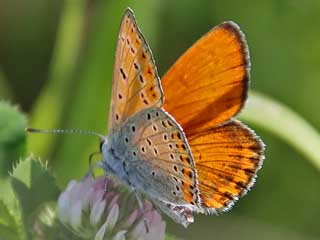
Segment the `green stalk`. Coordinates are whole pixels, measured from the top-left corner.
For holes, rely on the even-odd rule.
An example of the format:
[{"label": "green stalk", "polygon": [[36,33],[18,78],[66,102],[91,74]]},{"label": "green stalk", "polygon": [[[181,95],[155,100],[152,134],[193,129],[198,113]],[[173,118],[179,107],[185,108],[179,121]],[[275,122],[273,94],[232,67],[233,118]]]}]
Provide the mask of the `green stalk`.
[{"label": "green stalk", "polygon": [[320,169],[320,133],[304,119],[295,112],[283,104],[261,94],[253,91],[250,95],[249,100],[245,109],[240,115],[240,119],[249,122],[270,132],[288,143],[307,158],[319,171]]},{"label": "green stalk", "polygon": [[[33,108],[30,124],[31,127],[51,129],[57,128],[63,118],[63,115],[68,97],[72,91],[73,80],[72,75],[74,71],[81,46],[81,36],[83,31],[85,4],[85,0],[66,0],[64,3],[63,10],[57,32],[57,38],[52,60],[50,74],[50,78],[47,83]],[[47,157],[55,142],[56,136],[50,134],[39,137],[30,135],[29,144],[31,149],[35,154],[43,157]]]}]

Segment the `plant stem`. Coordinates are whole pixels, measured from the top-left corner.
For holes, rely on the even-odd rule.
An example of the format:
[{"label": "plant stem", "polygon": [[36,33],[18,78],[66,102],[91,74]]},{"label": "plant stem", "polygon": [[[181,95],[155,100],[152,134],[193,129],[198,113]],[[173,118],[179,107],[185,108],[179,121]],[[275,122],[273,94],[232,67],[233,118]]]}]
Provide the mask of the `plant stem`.
[{"label": "plant stem", "polygon": [[[84,0],[79,1],[75,0],[68,0],[64,2],[63,10],[57,32],[57,38],[52,59],[49,79],[46,85],[33,108],[31,116],[31,126],[39,128],[53,129],[58,127],[61,120],[65,106],[67,101],[66,96],[70,94],[73,81],[72,75],[74,71],[81,46],[81,36],[83,29],[83,20],[85,8],[84,6],[85,2]],[[40,140],[37,136],[33,137],[30,134],[30,148],[36,155],[47,156],[48,153],[53,147],[56,136],[52,135],[43,136]]]},{"label": "plant stem", "polygon": [[253,91],[250,95],[246,108],[240,115],[240,119],[252,123],[268,131],[277,136],[291,145],[298,151],[304,155],[319,171],[320,169],[320,133],[304,119],[295,112],[283,104],[261,94]]}]

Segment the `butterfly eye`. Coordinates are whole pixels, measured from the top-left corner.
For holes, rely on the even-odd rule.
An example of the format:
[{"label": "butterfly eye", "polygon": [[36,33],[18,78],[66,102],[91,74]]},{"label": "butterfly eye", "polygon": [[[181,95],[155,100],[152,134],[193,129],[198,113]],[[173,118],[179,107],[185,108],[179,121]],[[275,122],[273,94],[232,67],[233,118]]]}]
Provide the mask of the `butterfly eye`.
[{"label": "butterfly eye", "polygon": [[102,150],[104,142],[105,141],[101,140],[99,146],[100,152],[102,152]]}]

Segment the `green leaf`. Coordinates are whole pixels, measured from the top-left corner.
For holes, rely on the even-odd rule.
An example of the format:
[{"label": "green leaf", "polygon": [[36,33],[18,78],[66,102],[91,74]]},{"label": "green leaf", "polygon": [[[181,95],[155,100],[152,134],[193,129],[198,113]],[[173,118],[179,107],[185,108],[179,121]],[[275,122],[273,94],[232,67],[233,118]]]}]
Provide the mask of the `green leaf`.
[{"label": "green leaf", "polygon": [[0,179],[8,176],[9,171],[11,171],[13,162],[16,161],[25,154],[25,150],[26,136],[24,130],[26,126],[26,117],[22,113],[18,111],[17,107],[11,106],[9,103],[1,101],[0,104]]},{"label": "green leaf", "polygon": [[13,240],[15,240],[22,239],[20,234],[21,232],[21,226],[18,225],[15,218],[3,201],[0,200],[0,239]]},{"label": "green leaf", "polygon": [[18,215],[19,213],[18,202],[15,196],[11,185],[10,180],[9,172],[12,171],[12,167],[14,162],[19,160],[25,153],[26,138],[24,130],[26,126],[26,117],[19,111],[17,107],[13,106],[6,102],[0,100],[0,199],[11,211]]},{"label": "green leaf", "polygon": [[22,213],[22,220],[24,224],[26,233],[26,234],[30,240],[31,236],[31,229],[30,231],[31,218],[34,212],[43,204],[50,201],[56,201],[59,193],[59,190],[56,185],[55,180],[49,173],[47,167],[42,164],[39,160],[35,160],[30,157],[18,163],[13,172],[11,177],[12,183],[13,188],[19,200],[20,205]]},{"label": "green leaf", "polygon": [[11,180],[9,176],[8,178],[1,179],[0,184],[0,201],[3,201],[10,210],[16,214],[18,219],[20,218],[20,212],[18,199],[16,197],[11,184]]}]

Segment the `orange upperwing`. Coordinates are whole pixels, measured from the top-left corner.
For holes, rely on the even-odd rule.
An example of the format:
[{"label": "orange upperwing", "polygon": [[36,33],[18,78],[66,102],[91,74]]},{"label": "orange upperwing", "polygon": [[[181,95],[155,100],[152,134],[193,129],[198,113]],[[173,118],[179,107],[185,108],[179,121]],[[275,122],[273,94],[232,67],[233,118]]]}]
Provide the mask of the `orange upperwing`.
[{"label": "orange upperwing", "polygon": [[210,127],[220,124],[228,120],[240,111],[246,99],[250,65],[247,45],[243,35],[238,26],[232,22],[226,22],[214,28],[199,40],[189,49],[185,52],[165,75],[161,80],[165,98],[164,107],[169,113],[173,115],[183,128],[187,136]]},{"label": "orange upperwing", "polygon": [[226,22],[216,27],[198,41],[179,59],[162,79],[162,83],[165,99],[164,108],[180,123],[184,130],[191,148],[198,175],[198,183],[203,210],[209,213],[217,213],[228,210],[235,201],[246,193],[253,184],[258,170],[262,165],[264,146],[263,142],[250,129],[239,122],[230,119],[238,113],[243,106],[247,96],[250,66],[248,50],[244,36],[237,25],[231,22]]},{"label": "orange upperwing", "polygon": [[194,135],[188,139],[195,161],[198,174],[198,184],[203,208],[210,213],[217,213],[228,210],[236,200],[247,192],[253,186],[257,171],[262,166],[264,145],[258,136],[250,129],[238,121],[232,120],[223,125],[209,129]]}]

